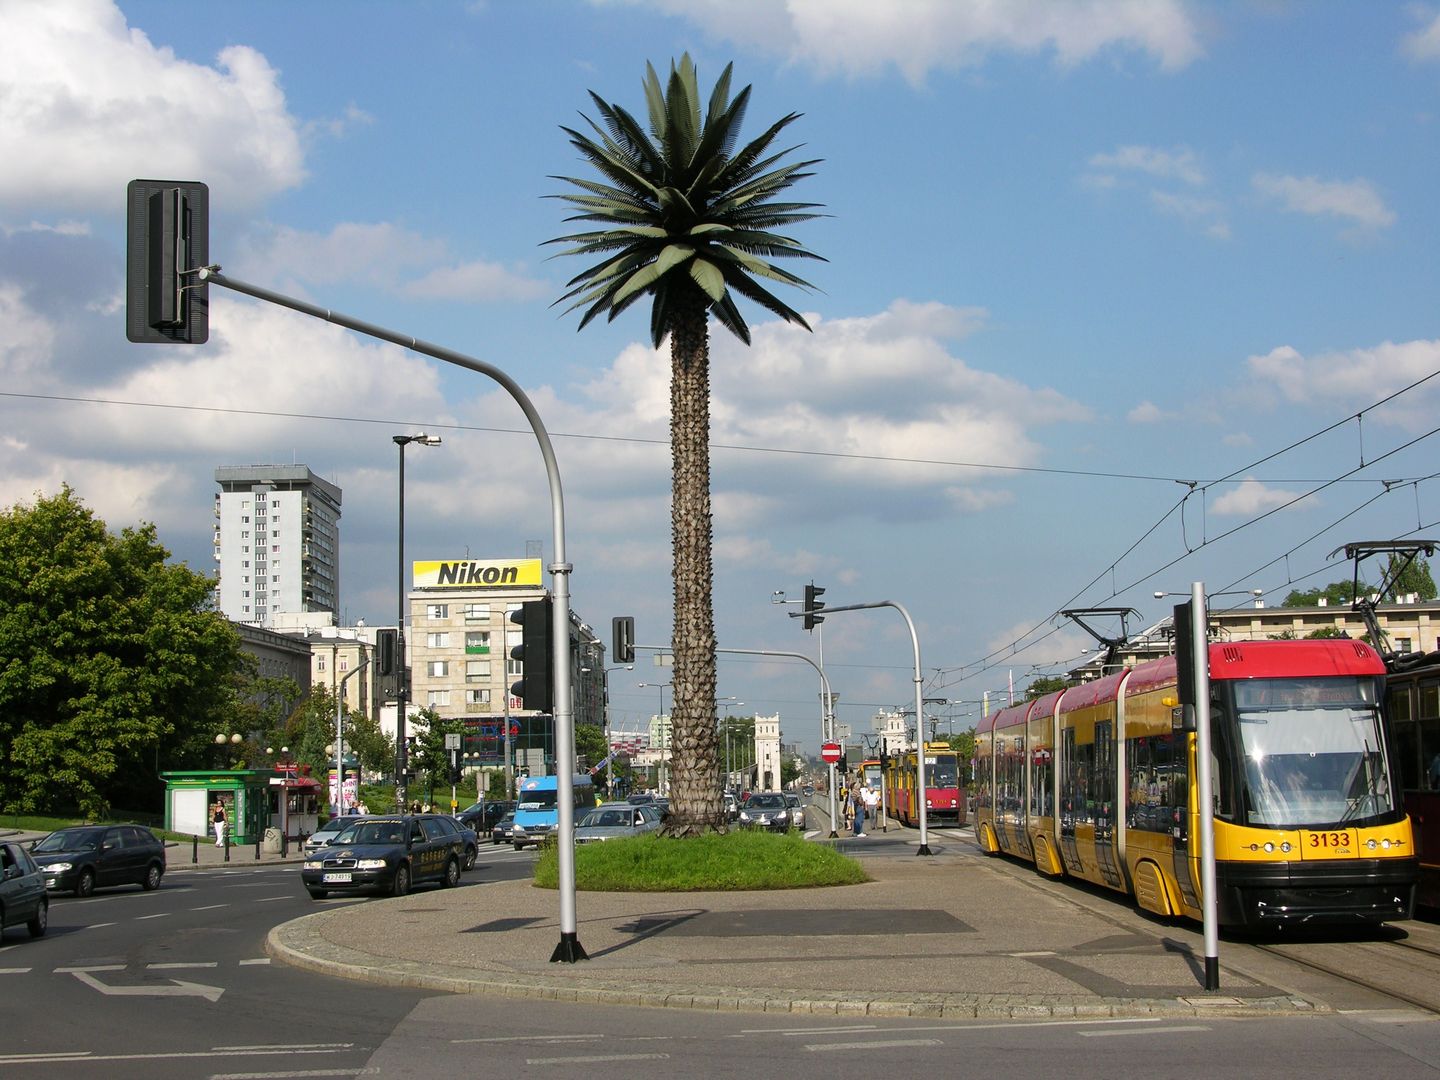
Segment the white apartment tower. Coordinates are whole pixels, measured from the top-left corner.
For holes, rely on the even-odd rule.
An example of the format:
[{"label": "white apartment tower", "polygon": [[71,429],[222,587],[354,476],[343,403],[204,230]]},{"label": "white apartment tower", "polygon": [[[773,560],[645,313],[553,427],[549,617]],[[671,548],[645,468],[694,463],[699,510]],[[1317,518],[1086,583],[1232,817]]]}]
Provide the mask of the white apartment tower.
[{"label": "white apartment tower", "polygon": [[341,514],[341,488],[314,475],[305,465],[218,466],[214,477],[221,490],[215,497],[214,557],[217,563],[219,609],[231,620],[268,627],[281,612],[338,611],[339,561],[338,527]]}]

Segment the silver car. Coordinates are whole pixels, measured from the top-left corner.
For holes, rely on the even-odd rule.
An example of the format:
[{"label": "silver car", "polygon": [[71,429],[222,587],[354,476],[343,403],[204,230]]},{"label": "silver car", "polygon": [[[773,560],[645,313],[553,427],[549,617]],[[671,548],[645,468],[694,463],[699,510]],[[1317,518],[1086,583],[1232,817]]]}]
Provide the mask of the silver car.
[{"label": "silver car", "polygon": [[309,855],[328,845],[346,827],[361,819],[356,816],[350,815],[336,817],[318,827],[315,832],[306,837],[303,846],[303,854]]},{"label": "silver car", "polygon": [[579,820],[575,830],[575,843],[582,844],[641,835],[659,830],[661,822],[661,812],[652,804],[633,805],[626,803],[605,803],[590,810]]},{"label": "silver car", "polygon": [[806,816],[804,807],[799,796],[793,793],[786,793],[786,801],[790,811],[790,819],[791,827],[802,830],[806,829]]}]

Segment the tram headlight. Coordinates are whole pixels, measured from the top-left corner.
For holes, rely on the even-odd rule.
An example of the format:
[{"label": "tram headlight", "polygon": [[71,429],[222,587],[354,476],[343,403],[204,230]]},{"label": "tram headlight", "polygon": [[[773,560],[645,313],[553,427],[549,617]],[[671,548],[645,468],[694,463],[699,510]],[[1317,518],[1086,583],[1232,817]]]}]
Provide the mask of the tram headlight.
[{"label": "tram headlight", "polygon": [[1274,853],[1276,849],[1274,842],[1266,842],[1263,846],[1263,850],[1267,853]]},{"label": "tram headlight", "polygon": [[1290,853],[1292,850],[1292,844],[1288,841],[1283,841],[1280,846],[1281,853]]}]

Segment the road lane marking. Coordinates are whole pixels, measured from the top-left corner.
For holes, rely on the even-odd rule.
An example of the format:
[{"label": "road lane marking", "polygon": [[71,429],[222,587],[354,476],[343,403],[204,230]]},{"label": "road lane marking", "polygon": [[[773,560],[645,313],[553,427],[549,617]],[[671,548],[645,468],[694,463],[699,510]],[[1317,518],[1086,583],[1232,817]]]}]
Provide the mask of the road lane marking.
[{"label": "road lane marking", "polygon": [[218,967],[218,962],[168,962],[166,963],[151,963],[146,965],[148,970],[161,970],[207,968],[214,968]]},{"label": "road lane marking", "polygon": [[808,1051],[819,1052],[885,1049],[906,1047],[910,1048],[938,1046],[943,1045],[943,1040],[935,1039],[896,1039],[892,1040],[880,1040],[872,1042],[858,1042],[823,1044],[806,1044],[803,1048]]},{"label": "road lane marking", "polygon": [[217,1046],[210,1048],[215,1051],[265,1052],[285,1052],[291,1050],[347,1049],[353,1047],[354,1043],[330,1043],[302,1044],[287,1043],[283,1044],[262,1044],[227,1046]]},{"label": "road lane marking", "polygon": [[76,966],[58,967],[54,969],[54,973],[69,973],[76,974],[80,973],[114,971],[125,970],[125,965],[92,965],[90,966]]},{"label": "road lane marking", "polygon": [[220,909],[229,906],[228,902],[220,904],[215,904],[191,908],[190,911],[204,911]]},{"label": "road lane marking", "polygon": [[116,986],[105,983],[86,972],[74,972],[75,977],[84,984],[107,996],[201,996],[214,1004],[226,990],[222,987],[217,987],[177,980],[171,980],[169,985],[136,985]]},{"label": "road lane marking", "polygon": [[[346,1052],[338,1049],[310,1049],[287,1047],[280,1050],[263,1050],[255,1051],[221,1050],[185,1051],[101,1055],[86,1051],[66,1052],[55,1054],[44,1053],[0,1055],[0,1065],[27,1064],[44,1064],[75,1061],[84,1062],[103,1062],[194,1059],[230,1056],[268,1056],[278,1054],[330,1054]],[[360,1070],[344,1070],[348,1075],[357,1075]]]},{"label": "road lane marking", "polygon": [[669,1060],[669,1054],[617,1054],[548,1058],[530,1058],[526,1060],[526,1065],[568,1065],[626,1061]]},{"label": "road lane marking", "polygon": [[278,900],[287,900],[296,898],[291,894],[284,894],[265,898],[261,898],[255,901],[260,903],[277,901]]},{"label": "road lane marking", "polygon": [[89,924],[81,928],[83,929],[93,929],[110,927],[117,924],[113,922],[105,922],[107,923]]},{"label": "road lane marking", "polygon": [[329,1070],[311,1070],[246,1073],[212,1074],[209,1080],[285,1080],[289,1078],[328,1077],[349,1077],[378,1074],[379,1069],[374,1067]]},{"label": "road lane marking", "polygon": [[1083,1037],[1115,1037],[1141,1035],[1150,1035],[1158,1033],[1167,1033],[1201,1031],[1208,1031],[1212,1029],[1207,1025],[1172,1025],[1170,1026],[1159,1026],[1136,1030],[1082,1031],[1077,1034]]},{"label": "road lane marking", "polygon": [[136,917],[135,921],[143,921],[167,917],[172,913],[166,912]]},{"label": "road lane marking", "polygon": [[503,1037],[478,1037],[454,1039],[450,1040],[452,1044],[491,1044],[532,1041],[549,1043],[560,1042],[589,1041],[604,1039],[604,1034],[555,1034],[553,1035],[515,1036]]},{"label": "road lane marking", "polygon": [[272,960],[268,957],[261,958],[243,959],[238,962],[239,966],[269,965]]},{"label": "road lane marking", "polygon": [[846,1033],[878,1030],[878,1025],[868,1024],[825,1028],[779,1029],[775,1028],[757,1029],[742,1029],[738,1037],[751,1034],[809,1035],[835,1033]]},{"label": "road lane marking", "polygon": [[33,969],[26,967],[28,968],[0,968],[0,975],[9,974],[21,974],[28,973]]}]

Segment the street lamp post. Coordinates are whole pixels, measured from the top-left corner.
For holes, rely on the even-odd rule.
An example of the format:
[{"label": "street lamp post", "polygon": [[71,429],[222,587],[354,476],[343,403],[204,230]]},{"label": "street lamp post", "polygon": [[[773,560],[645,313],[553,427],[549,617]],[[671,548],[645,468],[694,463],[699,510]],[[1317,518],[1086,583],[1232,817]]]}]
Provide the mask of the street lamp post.
[{"label": "street lamp post", "polygon": [[606,789],[607,798],[614,798],[614,749],[612,745],[612,735],[610,713],[610,703],[608,683],[610,673],[619,670],[633,671],[634,664],[626,664],[602,668],[603,715],[606,744]]},{"label": "street lamp post", "polygon": [[406,597],[404,552],[405,478],[405,447],[411,443],[429,446],[441,445],[442,437],[421,432],[413,435],[396,435],[391,438],[398,448],[399,460],[398,483],[398,598],[396,663],[398,676],[396,731],[396,807],[403,809],[407,797],[406,771],[408,767],[408,755],[406,742],[408,685],[406,659],[405,616]]}]

